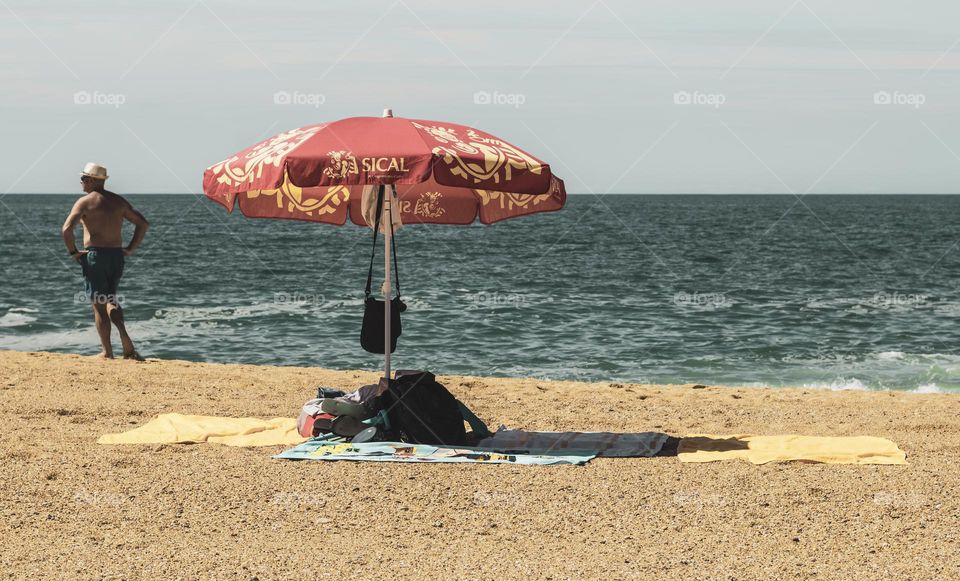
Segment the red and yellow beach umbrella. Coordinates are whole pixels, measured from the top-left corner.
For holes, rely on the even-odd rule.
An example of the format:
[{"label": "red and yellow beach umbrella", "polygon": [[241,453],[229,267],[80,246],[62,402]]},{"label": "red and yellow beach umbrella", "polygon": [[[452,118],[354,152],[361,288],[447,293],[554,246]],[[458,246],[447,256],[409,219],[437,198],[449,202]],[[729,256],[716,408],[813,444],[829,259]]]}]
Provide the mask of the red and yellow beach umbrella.
[{"label": "red and yellow beach umbrella", "polygon": [[[384,188],[383,224],[399,221],[405,224],[470,224],[477,220],[486,224],[537,213],[561,210],[567,197],[562,180],[554,176],[548,164],[513,145],[480,130],[457,124],[417,119],[394,118],[388,109],[382,117],[356,117],[294,129],[262,141],[206,169],[202,185],[206,196],[232,212],[236,206],[246,217],[301,220],[341,225],[348,220],[360,226],[372,226],[365,217],[364,194],[375,188]],[[390,270],[387,264],[383,293],[386,304],[385,321],[385,378],[390,376]],[[389,261],[390,231],[385,228],[385,261]]]}]

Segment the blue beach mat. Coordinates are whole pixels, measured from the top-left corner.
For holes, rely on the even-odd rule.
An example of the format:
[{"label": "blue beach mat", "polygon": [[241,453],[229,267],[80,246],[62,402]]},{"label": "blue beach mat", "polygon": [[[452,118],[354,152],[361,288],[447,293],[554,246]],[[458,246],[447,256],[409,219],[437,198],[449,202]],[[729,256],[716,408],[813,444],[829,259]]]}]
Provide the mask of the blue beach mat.
[{"label": "blue beach mat", "polygon": [[396,462],[511,464],[532,465],[581,465],[596,457],[595,451],[565,450],[561,455],[543,451],[539,454],[532,450],[484,449],[461,447],[444,447],[396,442],[376,442],[356,443],[346,442],[339,438],[327,438],[322,437],[312,439],[272,457],[276,459],[307,460],[338,460]]}]

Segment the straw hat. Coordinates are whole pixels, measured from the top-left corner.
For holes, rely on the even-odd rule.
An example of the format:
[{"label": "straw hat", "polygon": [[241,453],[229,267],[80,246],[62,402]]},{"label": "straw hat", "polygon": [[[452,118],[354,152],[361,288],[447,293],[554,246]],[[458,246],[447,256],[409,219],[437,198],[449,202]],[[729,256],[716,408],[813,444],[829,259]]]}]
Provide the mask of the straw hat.
[{"label": "straw hat", "polygon": [[91,162],[86,164],[80,175],[101,180],[105,180],[109,177],[106,168],[96,163]]}]

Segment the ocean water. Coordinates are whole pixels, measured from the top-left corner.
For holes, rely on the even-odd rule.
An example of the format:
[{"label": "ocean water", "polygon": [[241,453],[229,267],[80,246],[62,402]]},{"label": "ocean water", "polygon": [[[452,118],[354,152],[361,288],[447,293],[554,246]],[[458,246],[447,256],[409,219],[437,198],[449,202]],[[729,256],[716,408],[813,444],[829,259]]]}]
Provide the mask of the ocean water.
[{"label": "ocean water", "polygon": [[[752,196],[693,196],[611,195],[571,197],[565,210],[487,226],[412,226],[397,233],[403,295],[409,306],[393,367],[429,369],[437,373],[615,381],[930,391],[960,391],[960,231],[960,196]],[[153,224],[141,251],[128,262],[121,290],[130,331],[144,356],[203,361],[377,369],[382,359],[359,349],[363,291],[370,248],[370,231],[359,227],[248,219],[195,196],[141,195],[129,197]],[[92,354],[99,350],[78,267],[67,256],[58,232],[75,196],[9,195],[0,199],[0,349],[39,350]]]}]

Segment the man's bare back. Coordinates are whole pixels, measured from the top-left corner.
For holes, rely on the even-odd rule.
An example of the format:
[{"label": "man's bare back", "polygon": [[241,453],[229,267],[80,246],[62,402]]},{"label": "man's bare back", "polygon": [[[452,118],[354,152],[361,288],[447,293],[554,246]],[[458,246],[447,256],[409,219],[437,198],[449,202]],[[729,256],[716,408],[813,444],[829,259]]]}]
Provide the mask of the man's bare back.
[{"label": "man's bare back", "polygon": [[75,209],[80,215],[80,220],[84,228],[84,247],[117,248],[122,247],[122,225],[125,218],[132,222],[136,222],[132,207],[124,198],[112,192],[106,190],[91,192],[79,199],[76,204]]},{"label": "man's bare back", "polygon": [[[116,327],[120,334],[124,357],[142,360],[126,331],[118,288],[124,269],[124,258],[132,255],[143,239],[149,226],[147,220],[124,198],[103,188],[104,182],[107,178],[106,169],[95,164],[88,164],[81,178],[84,195],[75,203],[62,228],[63,240],[70,254],[81,266],[85,282],[85,290],[93,308],[96,326],[103,347],[102,356],[109,358],[113,355],[110,339],[111,322]],[[123,248],[122,237],[123,220],[128,220],[135,225],[135,232],[129,245]],[[74,229],[79,222],[84,228],[84,250],[80,251],[76,245]]]}]

